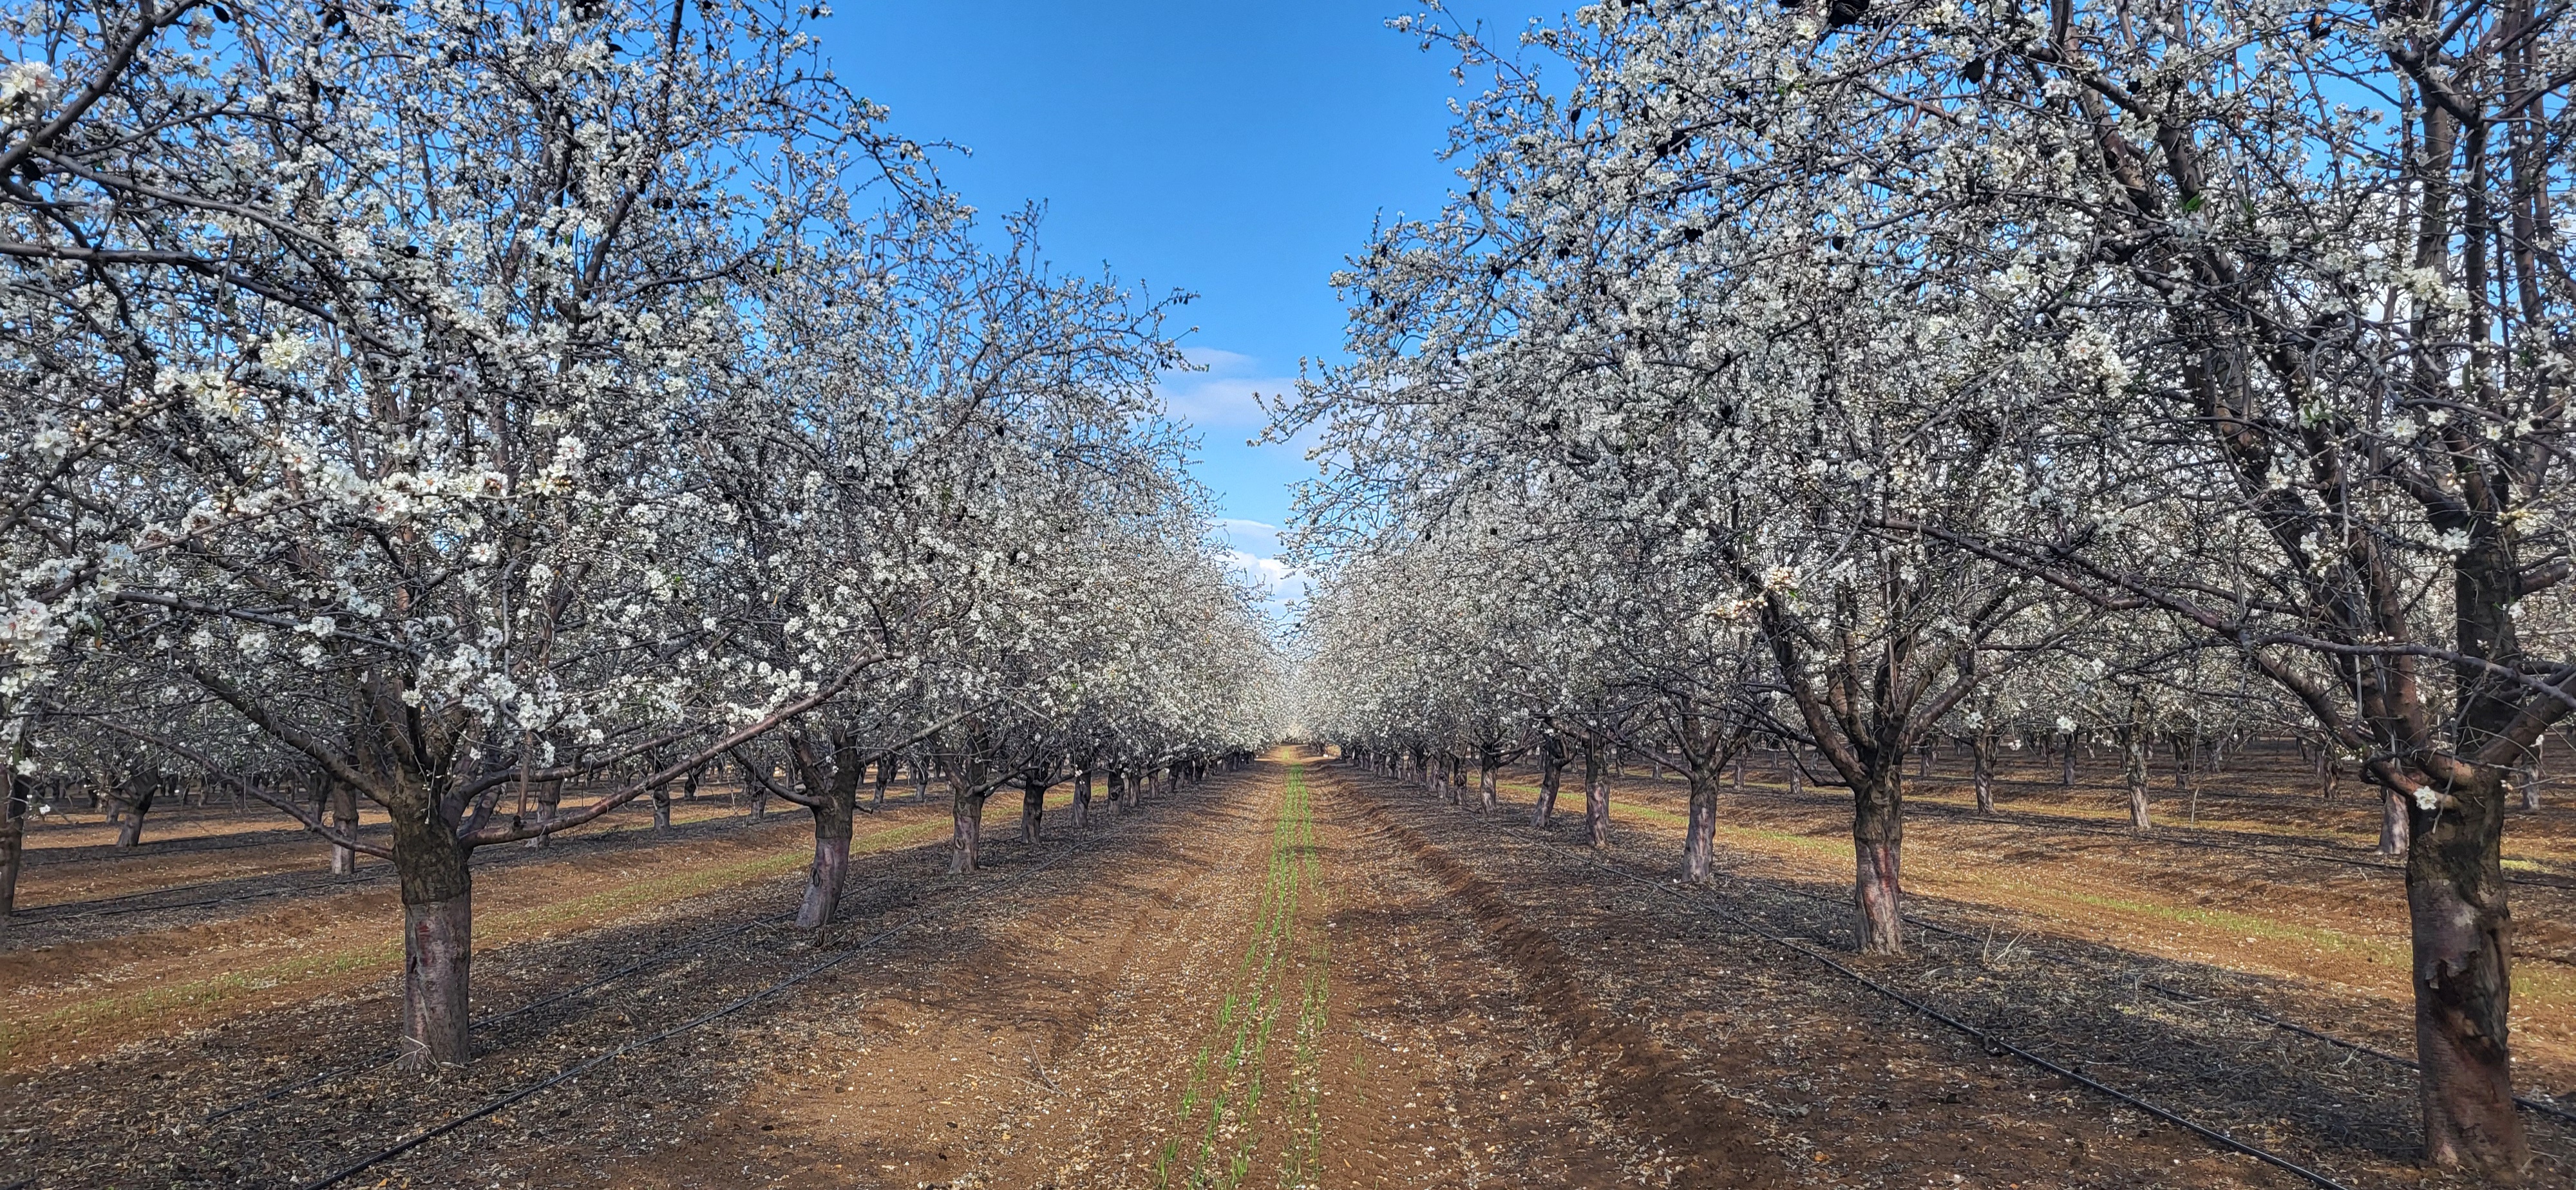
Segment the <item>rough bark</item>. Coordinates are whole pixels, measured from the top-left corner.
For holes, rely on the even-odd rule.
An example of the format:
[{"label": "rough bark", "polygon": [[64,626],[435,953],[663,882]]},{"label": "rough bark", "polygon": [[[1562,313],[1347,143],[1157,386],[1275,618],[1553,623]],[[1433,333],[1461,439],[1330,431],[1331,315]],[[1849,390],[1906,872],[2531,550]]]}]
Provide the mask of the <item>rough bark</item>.
[{"label": "rough bark", "polygon": [[464,1065],[470,1058],[468,1000],[471,951],[471,888],[468,852],[426,795],[417,795],[394,808],[394,856],[405,913],[405,966],[400,1065],[407,1070]]},{"label": "rough bark", "polygon": [[[327,785],[331,815],[335,828],[345,837],[354,837],[358,826],[357,790],[345,783],[331,780]],[[356,872],[356,852],[348,846],[336,843],[330,846],[330,871],[336,875],[350,875]]]},{"label": "rough bark", "polygon": [[1044,810],[1044,794],[1047,787],[1043,776],[1030,775],[1022,778],[1022,806],[1020,842],[1024,844],[1035,844],[1041,841]]},{"label": "rough bark", "polygon": [[1540,790],[1531,817],[1531,824],[1542,829],[1551,825],[1553,812],[1567,758],[1561,740],[1551,734],[1542,745]]},{"label": "rough bark", "polygon": [[2407,795],[2395,790],[2384,790],[2382,799],[2383,807],[2383,828],[2378,847],[2379,854],[2395,857],[2408,854],[2411,836]]},{"label": "rough bark", "polygon": [[112,799],[112,813],[119,825],[119,832],[113,847],[119,849],[129,849],[139,845],[145,819],[153,806],[158,790],[158,783],[150,774],[135,774],[123,782]]},{"label": "rough bark", "polygon": [[1689,796],[1683,859],[1683,879],[1688,883],[1705,885],[1713,882],[1714,821],[1719,795],[1719,775],[1704,763],[1695,765],[1688,775]]},{"label": "rough bark", "polygon": [[2509,1047],[2511,922],[2500,855],[2505,799],[2503,770],[2484,766],[2430,808],[2408,798],[2412,845],[2408,852],[2407,881],[2411,923],[2415,1019],[2427,1161],[2438,1166],[2466,1166],[2509,1180],[2530,1162],[2529,1149],[2513,1097]]},{"label": "rough bark", "polygon": [[1586,821],[1589,843],[1596,848],[1607,848],[1609,844],[1609,793],[1607,775],[1600,750],[1595,744],[1587,742],[1585,756],[1586,778]]},{"label": "rough bark", "polygon": [[1973,758],[1973,778],[1976,810],[1980,814],[1991,814],[1995,812],[1994,795],[1994,768],[1997,738],[1991,729],[1978,731],[1972,740]]},{"label": "rough bark", "polygon": [[1093,796],[1093,784],[1091,770],[1086,767],[1075,774],[1072,806],[1073,828],[1078,831],[1086,828]]},{"label": "rough bark", "polygon": [[1489,746],[1479,752],[1479,813],[1490,818],[1499,810],[1497,788],[1497,771],[1502,760],[1496,749]]},{"label": "rough bark", "polygon": [[1855,895],[1857,948],[1866,953],[1903,954],[1901,869],[1902,827],[1901,770],[1893,762],[1876,767],[1869,780],[1854,782]]},{"label": "rough bark", "polygon": [[671,829],[672,800],[669,785],[656,785],[651,791],[653,818],[653,830],[657,833],[665,833]]},{"label": "rough bark", "polygon": [[809,807],[813,822],[814,851],[805,893],[795,923],[798,929],[817,930],[831,922],[846,883],[854,819],[853,809],[841,799],[826,796],[818,806]]},{"label": "rough bark", "polygon": [[25,820],[29,807],[35,796],[33,784],[26,777],[11,773],[6,802],[0,804],[0,919],[13,914],[15,890],[22,869]]},{"label": "rough bark", "polygon": [[972,873],[978,870],[981,820],[987,791],[961,787],[953,794],[953,824],[952,853],[949,869],[950,874]]}]

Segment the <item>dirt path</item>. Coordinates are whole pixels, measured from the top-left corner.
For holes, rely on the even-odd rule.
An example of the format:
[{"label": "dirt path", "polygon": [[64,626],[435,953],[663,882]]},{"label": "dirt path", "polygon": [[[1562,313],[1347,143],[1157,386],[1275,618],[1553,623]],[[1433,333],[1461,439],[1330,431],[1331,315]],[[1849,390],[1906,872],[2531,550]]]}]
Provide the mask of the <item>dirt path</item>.
[{"label": "dirt path", "polygon": [[[1396,783],[1284,754],[1075,833],[1057,815],[1037,846],[993,840],[985,873],[942,875],[944,817],[927,806],[867,824],[841,920],[816,936],[786,928],[804,839],[794,824],[488,872],[493,947],[477,964],[477,1005],[532,1007],[478,1028],[475,1065],[428,1080],[363,1067],[309,1088],[296,1082],[379,1048],[391,1009],[384,972],[330,957],[380,959],[383,891],[353,891],[232,919],[243,953],[142,927],[84,945],[137,947],[130,959],[85,955],[102,973],[17,982],[3,1021],[57,1064],[20,1066],[0,1104],[0,1181],[31,1174],[42,1187],[289,1187],[676,1023],[704,1021],[425,1143],[345,1184],[402,1187],[1521,1187],[2283,1187],[2289,1178],[1937,1028],[1751,932],[1822,937],[1840,911],[1793,886],[1741,882],[1680,898],[1617,876],[1569,835],[1488,822]],[[2126,950],[2068,951],[2058,967],[1930,942],[1916,958],[1863,964],[1868,972],[2239,1130],[2323,1161],[2353,1187],[2438,1187],[2407,1161],[2402,1081],[2139,998],[2141,977],[2234,996],[2254,986]],[[1658,799],[1636,797],[1608,859],[1643,871],[1669,857]],[[201,1003],[173,999],[195,979],[251,979]],[[323,968],[262,986],[256,975],[289,959]],[[1768,853],[1729,849],[1730,867],[1756,868]]]},{"label": "dirt path", "polygon": [[620,1185],[1273,1186],[1767,1185],[1771,1160],[1727,1139],[1730,1102],[1692,1089],[1650,1043],[1584,1017],[1553,970],[1528,977],[1509,946],[1461,918],[1455,894],[1399,850],[1362,802],[1300,765],[1278,761],[1241,776],[1222,799],[1154,827],[1140,848],[1153,862],[1105,864],[1081,876],[1075,899],[1020,898],[991,914],[977,948],[890,972],[835,1004],[819,1062],[712,1114],[659,1154],[610,1166],[608,1180]]}]

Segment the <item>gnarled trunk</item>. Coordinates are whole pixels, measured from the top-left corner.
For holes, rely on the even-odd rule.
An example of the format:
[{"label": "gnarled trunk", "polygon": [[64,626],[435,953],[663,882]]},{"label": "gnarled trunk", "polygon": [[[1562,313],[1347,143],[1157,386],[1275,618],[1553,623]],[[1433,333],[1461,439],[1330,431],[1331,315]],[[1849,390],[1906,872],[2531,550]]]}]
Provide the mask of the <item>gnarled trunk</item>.
[{"label": "gnarled trunk", "polygon": [[1074,830],[1080,831],[1086,827],[1093,796],[1092,772],[1086,767],[1076,773],[1072,806]]},{"label": "gnarled trunk", "polygon": [[978,870],[981,818],[988,790],[961,788],[953,796],[953,822],[952,855],[949,867],[950,874],[972,873]]},{"label": "gnarled trunk", "polygon": [[2505,797],[2503,770],[2489,767],[2449,791],[2449,797],[2430,810],[2407,799],[2412,845],[2408,852],[2407,887],[2411,923],[2415,1016],[2426,1160],[2437,1166],[2466,1166],[2504,1179],[2516,1175],[2531,1159],[2512,1092],[2509,1045],[2511,923],[2500,853]]},{"label": "gnarled trunk", "polygon": [[672,827],[672,800],[668,784],[655,785],[650,791],[653,816],[653,830],[657,833],[667,833]]},{"label": "gnarled trunk", "polygon": [[1894,762],[1875,766],[1867,779],[1854,783],[1855,895],[1857,948],[1866,953],[1903,954],[1901,869],[1902,819],[1901,771]]},{"label": "gnarled trunk", "polygon": [[1022,806],[1020,842],[1024,844],[1035,844],[1041,841],[1045,786],[1043,778],[1031,776],[1022,779]]},{"label": "gnarled trunk", "polygon": [[120,787],[112,802],[114,816],[120,825],[114,848],[129,849],[139,845],[145,819],[152,807],[158,790],[157,783],[148,775],[138,774],[127,779]]},{"label": "gnarled trunk", "polygon": [[813,819],[814,850],[808,881],[795,924],[799,929],[816,930],[831,922],[844,889],[849,862],[854,813],[851,806],[826,790],[816,806],[808,807]]},{"label": "gnarled trunk", "polygon": [[1719,793],[1719,776],[1704,764],[1695,764],[1689,774],[1689,797],[1683,857],[1683,878],[1687,883],[1705,885],[1713,882],[1714,823]]},{"label": "gnarled trunk", "polygon": [[2411,836],[2408,799],[2405,794],[2392,789],[2382,790],[2383,816],[2383,828],[2378,847],[2379,854],[2395,857],[2408,855]]},{"label": "gnarled trunk", "polygon": [[404,996],[399,1064],[408,1071],[462,1065],[471,1060],[468,1030],[471,945],[471,889],[467,850],[428,798],[394,808],[394,856],[405,915]]},{"label": "gnarled trunk", "polygon": [[1567,759],[1561,742],[1552,735],[1542,744],[1541,777],[1540,790],[1531,817],[1531,825],[1544,829],[1551,825],[1553,810],[1561,782],[1562,772]]},{"label": "gnarled trunk", "polygon": [[1490,818],[1498,811],[1497,774],[1501,759],[1494,749],[1488,748],[1481,751],[1479,757],[1479,813]]}]

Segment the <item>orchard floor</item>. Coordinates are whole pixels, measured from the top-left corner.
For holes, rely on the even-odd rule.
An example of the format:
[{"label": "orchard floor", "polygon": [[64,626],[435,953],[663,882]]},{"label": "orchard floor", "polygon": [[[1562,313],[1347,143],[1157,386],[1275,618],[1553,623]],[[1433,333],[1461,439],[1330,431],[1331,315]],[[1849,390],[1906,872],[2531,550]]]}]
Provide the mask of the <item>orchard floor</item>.
[{"label": "orchard floor", "polygon": [[[1920,917],[1970,937],[1927,932],[1908,958],[1860,960],[1842,952],[1844,867],[1820,849],[1832,803],[1749,791],[1728,799],[1716,889],[1671,886],[1680,785],[1622,781],[1607,851],[1580,847],[1579,791],[1551,829],[1527,827],[1523,773],[1507,779],[1508,813],[1491,820],[1341,764],[1283,754],[1078,831],[1054,808],[1045,843],[1015,844],[1016,798],[990,807],[984,872],[945,876],[946,807],[899,804],[864,819],[840,919],[812,937],[788,928],[807,845],[801,813],[568,840],[552,856],[494,855],[477,878],[477,1061],[433,1078],[383,1068],[400,960],[390,882],[312,880],[310,839],[274,839],[230,853],[238,867],[174,850],[148,911],[78,915],[154,887],[140,856],[32,867],[26,902],[51,905],[0,937],[0,1187],[300,1186],[626,1045],[625,1053],[348,1176],[343,1186],[550,1187],[1690,1186],[2283,1187],[2308,1184],[1969,1040],[1754,931],[1790,939],[2054,1061],[2361,1187],[2467,1185],[2414,1166],[2409,1073],[2247,1015],[2246,1010],[2377,1045],[2402,1032],[2403,972],[2337,950],[2383,944],[2387,874],[2309,859],[2261,860],[2166,839],[2114,840],[1951,819],[1927,803],[1907,856]],[[2518,1003],[2527,1090],[2566,1089],[2567,1007],[2544,982]],[[2535,1184],[2567,1186],[2576,1132],[2534,1115]],[[2258,926],[2344,940],[2247,947]]]}]

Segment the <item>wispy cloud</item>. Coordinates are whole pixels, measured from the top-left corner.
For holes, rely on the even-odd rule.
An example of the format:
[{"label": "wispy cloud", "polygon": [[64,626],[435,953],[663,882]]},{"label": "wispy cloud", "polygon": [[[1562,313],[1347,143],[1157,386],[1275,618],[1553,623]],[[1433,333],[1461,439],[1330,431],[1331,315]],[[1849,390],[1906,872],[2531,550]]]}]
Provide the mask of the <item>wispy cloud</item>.
[{"label": "wispy cloud", "polygon": [[1184,357],[1205,370],[1166,372],[1158,379],[1157,390],[1173,413],[1204,429],[1249,433],[1265,427],[1268,419],[1256,400],[1256,395],[1273,397],[1294,391],[1294,376],[1264,376],[1255,357],[1213,348],[1192,348],[1184,351]]},{"label": "wispy cloud", "polygon": [[1273,612],[1285,617],[1294,611],[1290,605],[1304,600],[1309,585],[1305,576],[1279,559],[1279,527],[1247,519],[1221,518],[1211,522],[1211,530],[1227,543],[1221,554],[1236,572],[1262,591],[1264,602]]}]

